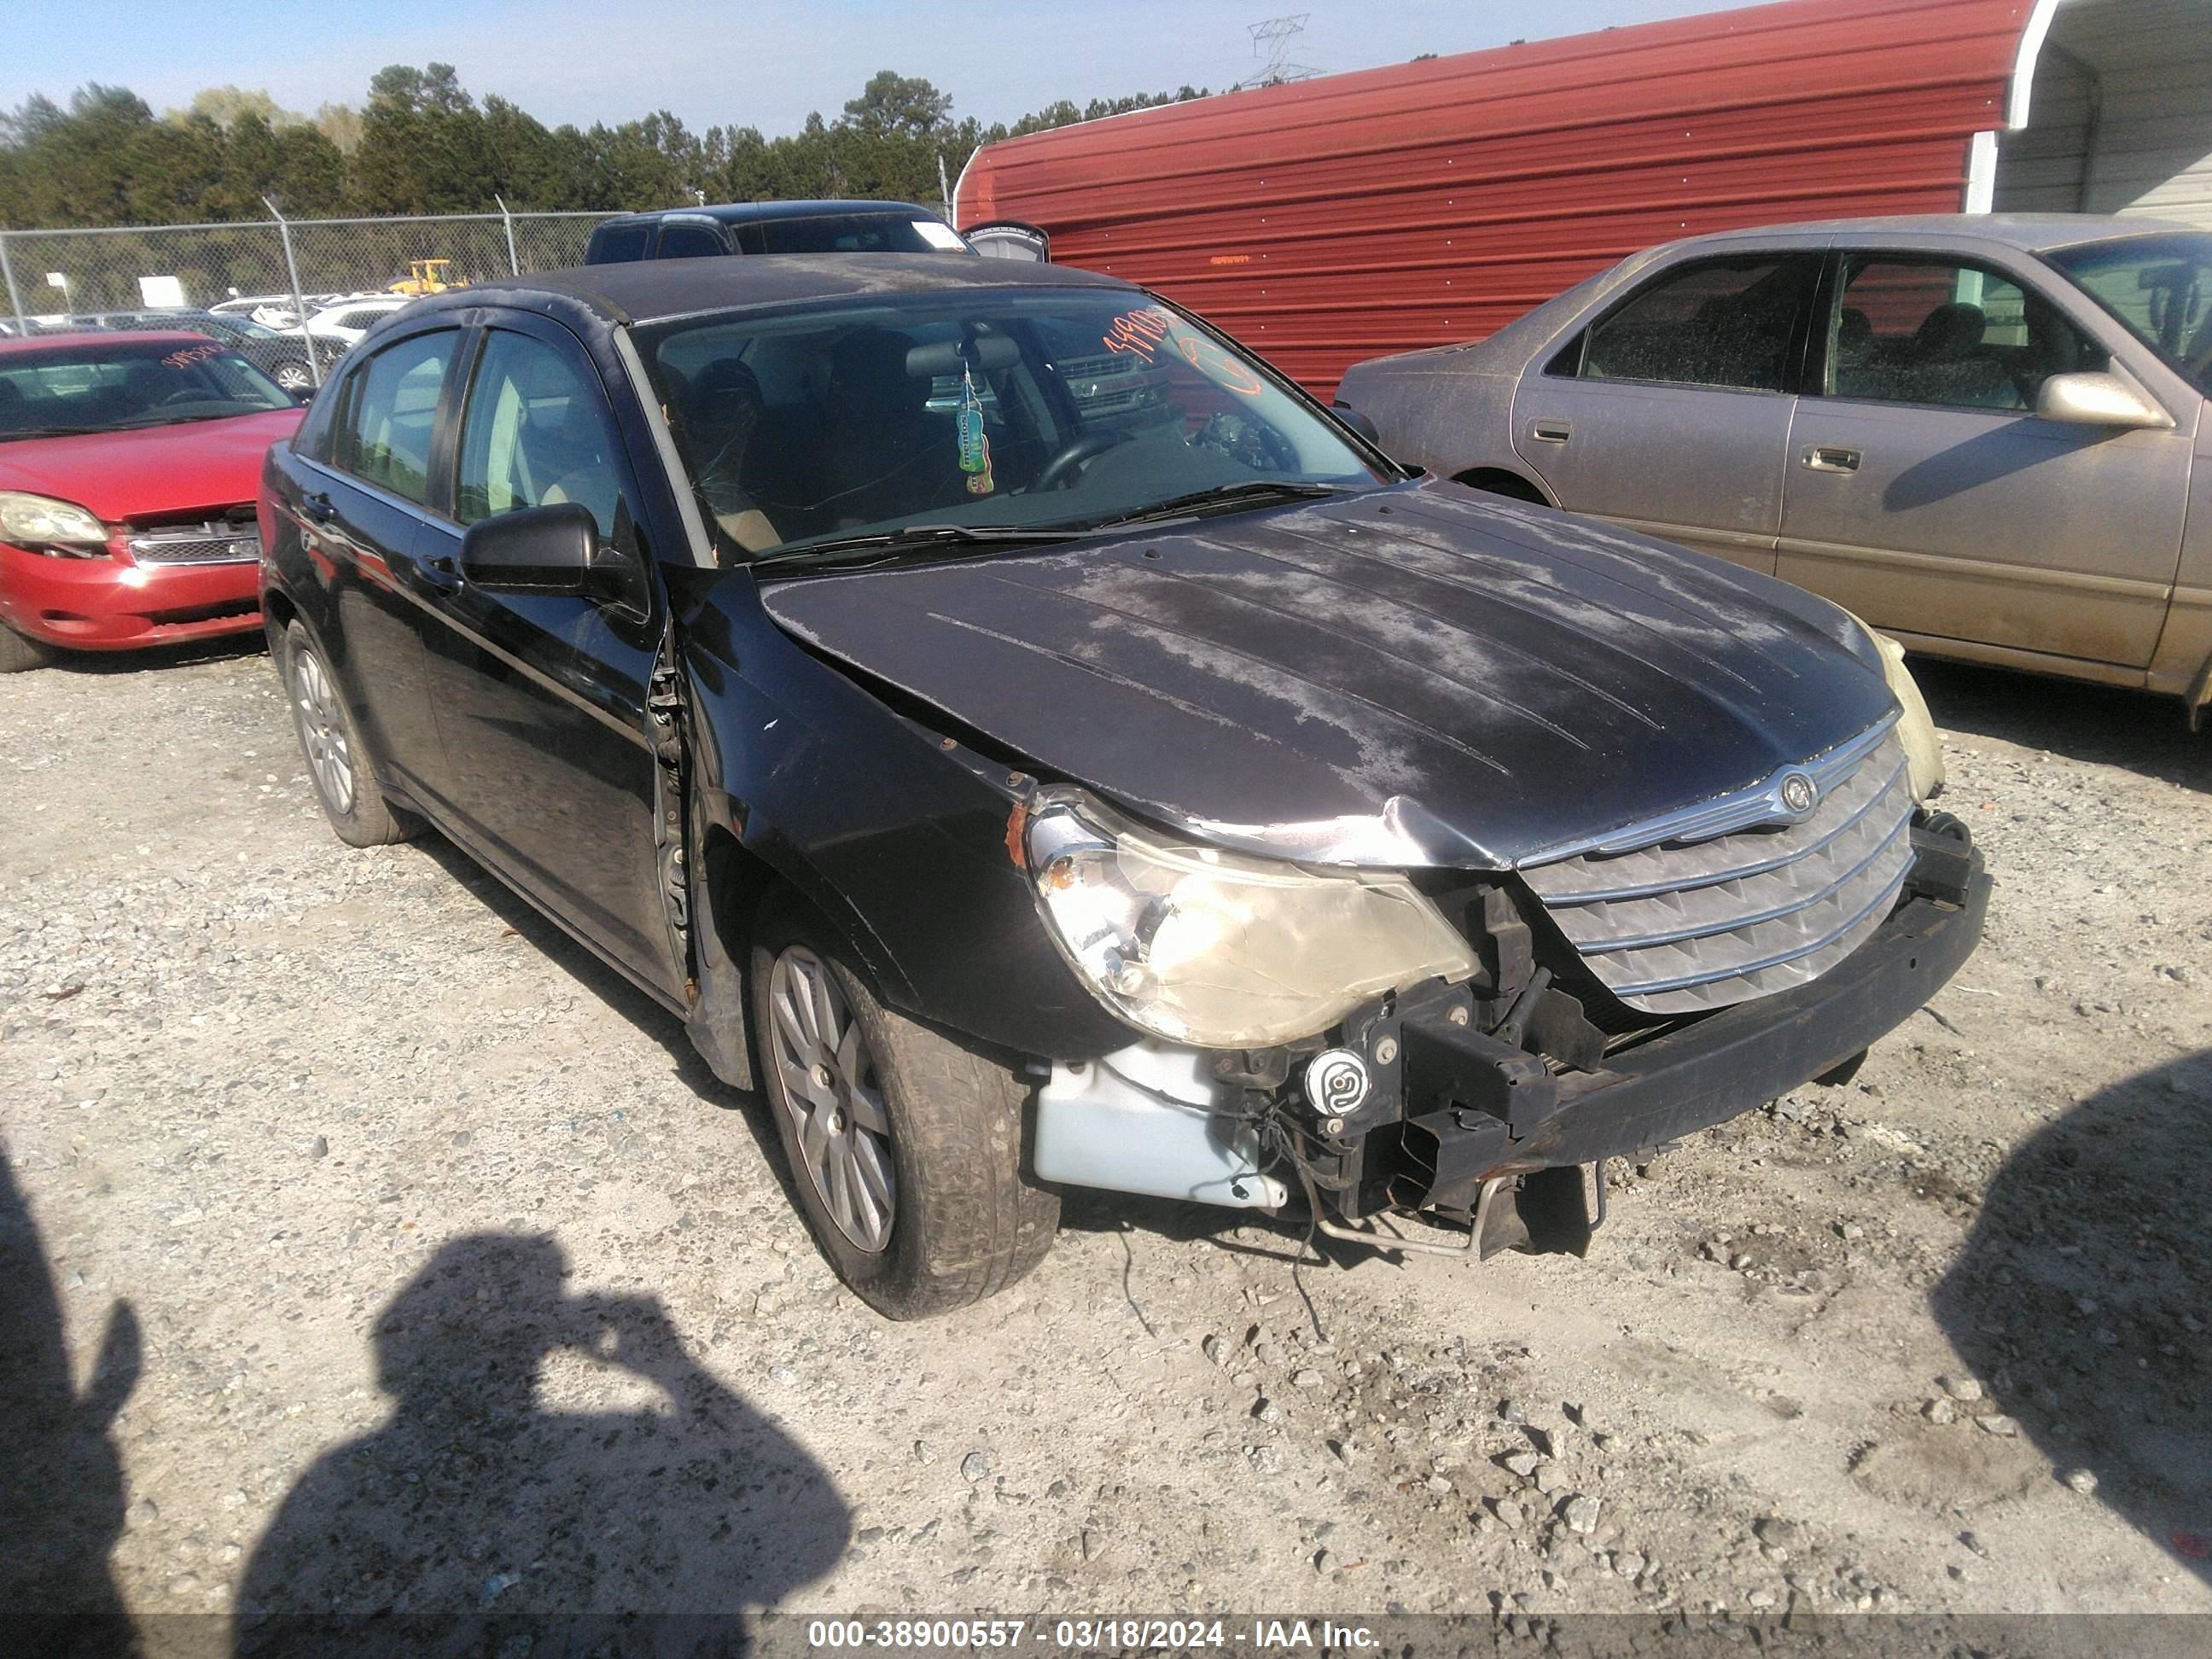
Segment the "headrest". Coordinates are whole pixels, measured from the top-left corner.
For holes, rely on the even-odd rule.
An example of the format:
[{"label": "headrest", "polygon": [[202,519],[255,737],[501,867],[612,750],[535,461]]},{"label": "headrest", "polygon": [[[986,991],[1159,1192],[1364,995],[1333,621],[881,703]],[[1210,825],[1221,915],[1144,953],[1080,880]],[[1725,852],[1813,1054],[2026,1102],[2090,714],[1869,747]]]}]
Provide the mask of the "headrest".
[{"label": "headrest", "polygon": [[1986,328],[1986,315],[1981,307],[1969,303],[1955,301],[1940,305],[1929,313],[1915,333],[1913,346],[1917,355],[1930,357],[1948,357],[1981,344]]},{"label": "headrest", "polygon": [[836,412],[902,412],[920,409],[927,401],[929,380],[908,374],[908,359],[914,343],[908,336],[889,330],[870,328],[846,336],[832,350],[830,389]]}]

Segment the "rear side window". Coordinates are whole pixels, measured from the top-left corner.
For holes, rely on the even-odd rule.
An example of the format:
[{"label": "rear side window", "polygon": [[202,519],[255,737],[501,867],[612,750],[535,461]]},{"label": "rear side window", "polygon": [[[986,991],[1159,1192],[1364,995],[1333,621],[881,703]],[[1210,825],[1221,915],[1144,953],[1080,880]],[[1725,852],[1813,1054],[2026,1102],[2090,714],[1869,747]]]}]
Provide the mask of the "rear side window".
[{"label": "rear side window", "polygon": [[346,401],[334,431],[331,461],[337,468],[418,504],[425,502],[432,440],[440,393],[458,333],[448,330],[411,337],[380,351],[351,378]]},{"label": "rear side window", "polygon": [[690,258],[723,254],[726,250],[720,235],[714,228],[704,226],[678,223],[663,226],[655,254],[656,258]]},{"label": "rear side window", "polygon": [[643,258],[652,225],[648,222],[635,223],[604,225],[594,230],[586,246],[586,264],[633,261]]},{"label": "rear side window", "polygon": [[[1782,392],[1789,386],[1792,349],[1808,314],[1819,264],[1814,255],[1762,256],[1699,262],[1665,275],[1591,328],[1580,356],[1579,375],[1583,379],[1655,382],[1747,391]],[[1577,372],[1572,356],[1557,367]]]}]

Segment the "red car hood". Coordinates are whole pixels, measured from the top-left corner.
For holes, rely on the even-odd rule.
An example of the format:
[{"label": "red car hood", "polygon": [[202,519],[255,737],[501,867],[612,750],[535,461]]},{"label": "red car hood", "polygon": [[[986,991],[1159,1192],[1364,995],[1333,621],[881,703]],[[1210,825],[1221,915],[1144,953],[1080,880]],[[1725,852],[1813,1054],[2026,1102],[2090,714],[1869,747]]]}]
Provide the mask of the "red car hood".
[{"label": "red car hood", "polygon": [[121,432],[0,441],[0,489],[23,490],[75,502],[111,525],[147,516],[252,502],[258,495],[263,459],[269,447],[294,432],[305,411],[294,409]]}]

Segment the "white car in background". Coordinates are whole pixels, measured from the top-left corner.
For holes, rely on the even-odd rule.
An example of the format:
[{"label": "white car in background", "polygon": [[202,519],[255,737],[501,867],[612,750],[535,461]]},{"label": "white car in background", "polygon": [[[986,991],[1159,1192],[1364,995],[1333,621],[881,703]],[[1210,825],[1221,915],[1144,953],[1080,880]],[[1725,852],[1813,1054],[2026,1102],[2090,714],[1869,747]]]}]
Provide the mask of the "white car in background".
[{"label": "white car in background", "polygon": [[368,329],[392,313],[411,302],[411,295],[386,295],[344,298],[311,316],[306,326],[310,336],[330,339],[348,346],[357,343]]}]

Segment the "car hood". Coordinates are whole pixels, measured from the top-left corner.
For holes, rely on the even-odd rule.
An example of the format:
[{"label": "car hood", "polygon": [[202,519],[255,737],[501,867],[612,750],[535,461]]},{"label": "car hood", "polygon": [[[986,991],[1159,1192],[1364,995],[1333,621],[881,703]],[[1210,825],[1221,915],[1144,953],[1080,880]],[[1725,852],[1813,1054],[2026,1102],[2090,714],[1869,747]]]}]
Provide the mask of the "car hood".
[{"label": "car hood", "polygon": [[137,430],[0,442],[0,489],[23,490],[73,501],[111,525],[150,515],[228,507],[256,500],[265,452],[296,429],[304,411],[292,409]]},{"label": "car hood", "polygon": [[1507,869],[1537,853],[1753,786],[1864,731],[1895,711],[1871,644],[1844,612],[1782,584],[1653,539],[1435,482],[1285,510],[1246,514],[1048,551],[793,579],[765,586],[763,602],[786,630],[830,657],[912,695],[1054,775],[1216,843],[1319,863]]}]

